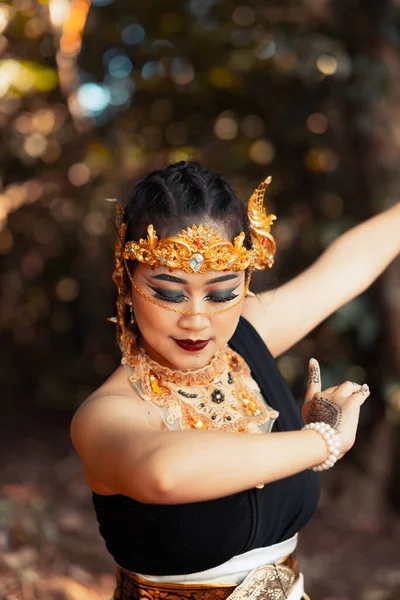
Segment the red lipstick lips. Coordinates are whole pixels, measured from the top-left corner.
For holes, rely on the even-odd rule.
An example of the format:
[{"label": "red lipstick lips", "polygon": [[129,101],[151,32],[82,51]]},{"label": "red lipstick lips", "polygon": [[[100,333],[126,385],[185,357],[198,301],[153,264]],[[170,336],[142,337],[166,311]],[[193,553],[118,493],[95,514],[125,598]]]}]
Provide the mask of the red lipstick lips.
[{"label": "red lipstick lips", "polygon": [[209,340],[188,340],[190,339],[184,340],[178,340],[174,338],[173,338],[176,343],[183,349],[187,351],[194,352],[204,349],[208,343]]}]

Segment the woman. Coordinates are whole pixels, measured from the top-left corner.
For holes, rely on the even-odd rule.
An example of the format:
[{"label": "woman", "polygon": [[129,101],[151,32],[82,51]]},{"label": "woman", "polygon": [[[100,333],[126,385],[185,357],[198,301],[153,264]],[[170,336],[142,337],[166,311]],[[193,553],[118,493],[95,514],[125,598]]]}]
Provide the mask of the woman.
[{"label": "woman", "polygon": [[[272,266],[276,246],[269,229],[275,217],[266,215],[262,202],[268,179],[257,188],[246,208],[223,177],[207,170],[198,162],[190,159],[154,172],[137,183],[119,224],[114,277],[118,290],[116,319],[123,364],[77,410],[70,431],[91,490],[101,533],[117,565],[116,600],[143,597],[214,598],[308,598],[294,555],[298,533],[317,507],[319,491],[318,471],[329,468],[353,446],[361,406],[369,394],[368,386],[350,382],[322,391],[318,362],[310,359],[309,378],[302,417],[273,359],[293,345],[333,311],[367,287],[395,255],[394,243],[383,245],[379,258],[367,256],[364,263],[352,267],[347,252],[366,249],[371,226],[382,239],[393,224],[393,214],[377,216],[336,241],[308,271],[276,290],[255,296],[248,291],[252,269]],[[339,264],[342,270],[340,289],[330,284]]]}]

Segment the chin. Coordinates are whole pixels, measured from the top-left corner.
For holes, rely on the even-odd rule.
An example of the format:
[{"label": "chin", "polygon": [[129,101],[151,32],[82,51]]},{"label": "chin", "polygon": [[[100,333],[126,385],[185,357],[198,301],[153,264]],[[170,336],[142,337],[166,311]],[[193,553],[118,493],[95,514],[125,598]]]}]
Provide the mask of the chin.
[{"label": "chin", "polygon": [[178,351],[170,354],[168,359],[173,366],[178,369],[198,369],[207,364],[215,354],[217,350],[213,348],[208,348],[203,350],[198,353],[191,353],[184,350],[180,350],[178,347]]}]

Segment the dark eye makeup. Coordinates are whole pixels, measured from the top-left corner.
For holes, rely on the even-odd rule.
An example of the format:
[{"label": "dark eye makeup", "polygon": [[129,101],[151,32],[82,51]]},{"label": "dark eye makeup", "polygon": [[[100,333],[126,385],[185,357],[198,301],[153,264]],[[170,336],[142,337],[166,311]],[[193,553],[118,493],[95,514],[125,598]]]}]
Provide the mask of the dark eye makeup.
[{"label": "dark eye makeup", "polygon": [[[189,298],[180,291],[167,290],[150,286],[149,286],[154,293],[154,297],[167,302],[181,303],[182,302],[188,302]],[[233,290],[237,288],[233,288],[219,292],[214,292],[206,296],[205,296],[204,300],[208,300],[214,302],[226,302],[234,299],[238,297],[238,294],[235,294]]]}]

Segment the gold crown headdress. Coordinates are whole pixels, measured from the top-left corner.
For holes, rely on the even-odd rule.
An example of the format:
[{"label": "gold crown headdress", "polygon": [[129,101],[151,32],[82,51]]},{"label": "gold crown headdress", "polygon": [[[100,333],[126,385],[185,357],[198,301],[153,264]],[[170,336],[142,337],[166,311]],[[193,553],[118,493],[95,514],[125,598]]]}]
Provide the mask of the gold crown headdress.
[{"label": "gold crown headdress", "polygon": [[147,228],[147,239],[125,242],[127,224],[123,222],[123,210],[121,205],[117,203],[116,215],[118,238],[116,243],[114,268],[119,283],[117,283],[119,293],[117,301],[118,316],[110,320],[117,322],[121,337],[124,327],[125,302],[123,295],[123,280],[124,266],[132,283],[134,283],[126,261],[135,260],[151,266],[162,266],[179,269],[191,273],[202,273],[213,270],[243,270],[248,268],[259,270],[273,266],[276,247],[274,237],[270,234],[271,225],[276,218],[274,214],[267,215],[264,205],[264,197],[266,189],[272,180],[269,176],[255,189],[248,202],[248,214],[252,244],[252,249],[247,249],[243,244],[246,233],[242,232],[232,242],[222,239],[220,235],[207,226],[193,225],[176,236],[169,236],[159,239],[153,226],[149,224]]},{"label": "gold crown headdress", "polygon": [[136,241],[129,241],[122,247],[122,242],[125,238],[126,224],[122,223],[122,207],[118,207],[118,214],[121,220],[118,226],[119,233],[116,250],[116,262],[135,260],[153,266],[165,266],[171,268],[177,268],[189,273],[202,273],[213,270],[241,270],[251,267],[255,269],[263,269],[272,266],[276,249],[274,238],[270,233],[272,222],[276,219],[276,215],[267,215],[263,204],[265,191],[271,180],[269,176],[253,193],[248,202],[248,213],[252,243],[252,249],[248,250],[243,244],[246,235],[242,232],[231,242],[223,239],[209,227],[201,225],[189,227],[176,236],[170,236],[159,239],[152,224],[148,225],[147,232],[147,238]]}]

